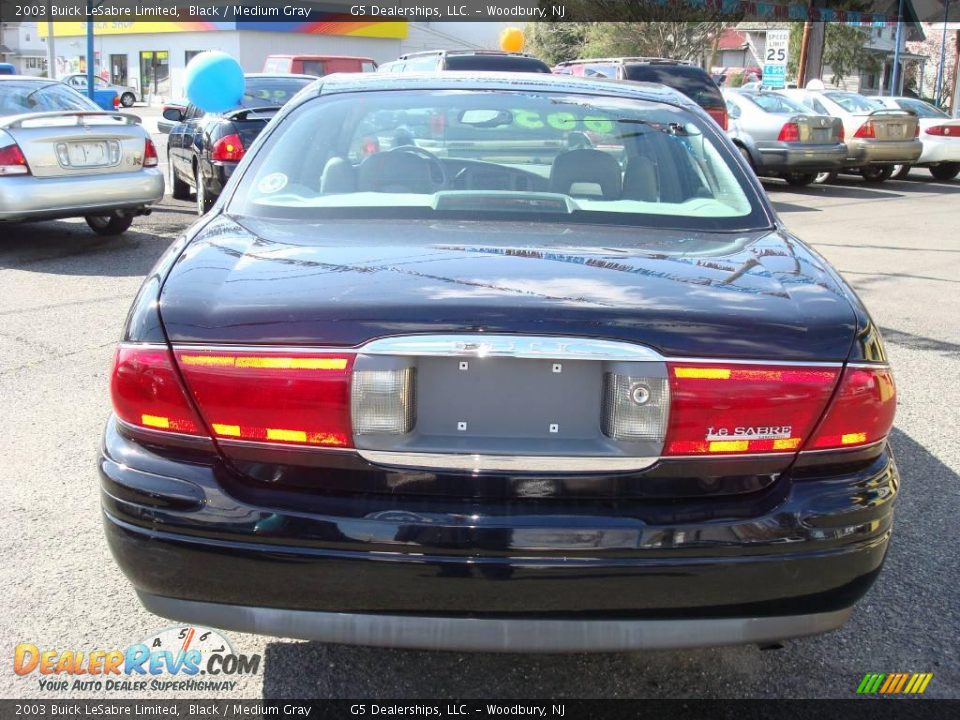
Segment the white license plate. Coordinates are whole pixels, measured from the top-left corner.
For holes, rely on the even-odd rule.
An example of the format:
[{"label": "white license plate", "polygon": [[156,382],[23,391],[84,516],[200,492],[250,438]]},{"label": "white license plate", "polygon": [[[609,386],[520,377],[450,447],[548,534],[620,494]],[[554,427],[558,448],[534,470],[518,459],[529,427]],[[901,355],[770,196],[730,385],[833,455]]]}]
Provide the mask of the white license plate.
[{"label": "white license plate", "polygon": [[119,146],[116,142],[100,141],[74,142],[68,143],[66,148],[69,167],[82,168],[112,165],[119,161]]}]

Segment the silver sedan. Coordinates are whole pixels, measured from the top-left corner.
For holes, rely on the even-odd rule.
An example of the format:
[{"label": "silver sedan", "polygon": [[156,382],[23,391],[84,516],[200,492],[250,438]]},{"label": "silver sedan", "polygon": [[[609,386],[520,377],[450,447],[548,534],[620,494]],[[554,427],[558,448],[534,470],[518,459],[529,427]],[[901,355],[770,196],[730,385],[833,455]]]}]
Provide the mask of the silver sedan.
[{"label": "silver sedan", "polygon": [[838,118],[815,114],[807,107],[774,92],[728,90],[723,91],[729,115],[728,133],[758,175],[783,177],[789,184],[800,186],[814,182],[818,173],[834,171],[843,165],[847,156],[847,149],[843,141],[843,124]]},{"label": "silver sedan", "polygon": [[51,80],[16,76],[0,76],[0,223],[75,217],[84,217],[91,228],[99,234],[114,235],[126,231],[135,216],[149,213],[151,205],[164,197],[164,182],[154,144],[136,116],[102,111],[91,101],[66,85]]}]

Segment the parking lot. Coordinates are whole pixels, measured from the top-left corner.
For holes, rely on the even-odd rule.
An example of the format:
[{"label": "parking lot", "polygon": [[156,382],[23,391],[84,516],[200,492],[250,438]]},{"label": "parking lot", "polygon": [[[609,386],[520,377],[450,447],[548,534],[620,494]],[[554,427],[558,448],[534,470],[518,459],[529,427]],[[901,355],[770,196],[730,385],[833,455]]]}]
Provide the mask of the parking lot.
[{"label": "parking lot", "polygon": [[[899,387],[899,408],[893,442],[903,476],[894,540],[885,571],[842,631],[765,651],[750,647],[614,655],[528,656],[475,655],[345,647],[229,634],[239,652],[263,654],[260,674],[239,682],[235,695],[246,697],[851,697],[866,672],[933,672],[926,696],[960,698],[960,604],[956,590],[960,577],[956,546],[960,500],[960,382],[960,182],[932,183],[926,170],[915,170],[910,179],[869,186],[849,175],[834,185],[793,189],[776,180],[765,186],[787,225],[834,264],[858,291],[884,333]],[[168,198],[149,217],[139,218],[120,239],[95,236],[82,220],[1,227],[0,242],[0,411],[4,438],[0,474],[9,516],[0,529],[0,646],[8,658],[0,662],[0,696],[41,696],[36,675],[16,677],[9,661],[16,643],[29,642],[45,648],[89,650],[123,648],[170,624],[145,612],[110,557],[101,531],[95,461],[100,431],[109,411],[108,378],[112,354],[128,307],[145,273],[167,246],[195,217],[193,204]],[[149,128],[158,113],[141,109]]]}]

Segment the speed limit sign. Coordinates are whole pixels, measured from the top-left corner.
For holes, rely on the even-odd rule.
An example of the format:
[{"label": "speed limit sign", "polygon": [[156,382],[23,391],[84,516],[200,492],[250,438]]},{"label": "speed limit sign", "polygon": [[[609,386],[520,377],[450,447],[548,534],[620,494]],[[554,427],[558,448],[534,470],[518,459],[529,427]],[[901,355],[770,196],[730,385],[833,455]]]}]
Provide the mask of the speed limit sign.
[{"label": "speed limit sign", "polygon": [[781,88],[785,86],[786,68],[789,49],[789,29],[772,29],[767,31],[765,48],[764,52],[763,85],[774,88]]}]

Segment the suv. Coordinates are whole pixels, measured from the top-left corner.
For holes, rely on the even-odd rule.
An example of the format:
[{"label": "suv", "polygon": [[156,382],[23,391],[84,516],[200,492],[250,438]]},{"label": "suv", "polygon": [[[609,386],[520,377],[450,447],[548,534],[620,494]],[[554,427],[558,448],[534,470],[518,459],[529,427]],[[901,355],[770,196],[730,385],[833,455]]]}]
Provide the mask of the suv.
[{"label": "suv", "polygon": [[691,62],[664,58],[642,57],[622,57],[618,58],[583,59],[564,62],[554,67],[553,72],[557,74],[658,83],[668,86],[684,94],[699,105],[726,131],[728,122],[726,104],[717,85],[708,73]]},{"label": "suv", "polygon": [[499,51],[477,50],[436,50],[406,54],[394,61],[379,66],[379,72],[414,72],[447,71],[487,71],[551,73],[550,67],[540,59],[525,53],[508,53]]}]

